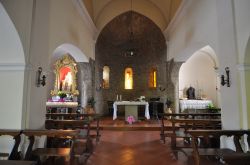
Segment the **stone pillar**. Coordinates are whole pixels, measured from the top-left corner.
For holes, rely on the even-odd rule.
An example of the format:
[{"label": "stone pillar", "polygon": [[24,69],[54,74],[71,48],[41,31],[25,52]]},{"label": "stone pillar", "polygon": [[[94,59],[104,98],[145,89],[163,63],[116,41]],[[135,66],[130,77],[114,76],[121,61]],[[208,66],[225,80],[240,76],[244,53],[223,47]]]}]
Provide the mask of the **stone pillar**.
[{"label": "stone pillar", "polygon": [[168,94],[171,100],[174,100],[174,107],[175,113],[179,113],[179,70],[183,62],[174,62],[174,60],[170,60],[172,61],[167,62],[167,68],[168,72],[167,77],[168,81],[167,86],[168,84]]},{"label": "stone pillar", "polygon": [[90,59],[90,63],[82,62],[77,63],[78,67],[77,77],[77,81],[78,87],[77,87],[79,91],[79,95],[78,100],[82,107],[84,107],[87,105],[87,101],[92,95],[93,97],[93,73],[94,73],[93,69],[94,61]]}]

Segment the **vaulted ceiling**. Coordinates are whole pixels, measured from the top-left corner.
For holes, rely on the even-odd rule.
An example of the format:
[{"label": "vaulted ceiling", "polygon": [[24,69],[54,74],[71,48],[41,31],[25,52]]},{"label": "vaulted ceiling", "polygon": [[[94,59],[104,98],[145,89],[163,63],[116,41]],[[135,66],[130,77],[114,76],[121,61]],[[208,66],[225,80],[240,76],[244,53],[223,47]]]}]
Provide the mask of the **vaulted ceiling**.
[{"label": "vaulted ceiling", "polygon": [[176,12],[182,1],[183,0],[82,0],[89,14],[97,28],[97,29],[101,31],[105,25],[111,21],[115,17],[132,9],[132,10],[145,16],[152,20],[163,32],[167,27],[171,20],[174,16]]}]

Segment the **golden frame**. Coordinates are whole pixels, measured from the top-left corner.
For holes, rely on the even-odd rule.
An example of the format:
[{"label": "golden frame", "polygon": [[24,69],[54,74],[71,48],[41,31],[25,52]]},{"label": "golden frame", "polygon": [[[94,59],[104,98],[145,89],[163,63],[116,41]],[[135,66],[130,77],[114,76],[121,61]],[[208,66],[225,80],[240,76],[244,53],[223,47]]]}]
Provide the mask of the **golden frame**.
[{"label": "golden frame", "polygon": [[72,87],[70,91],[61,91],[67,93],[67,94],[71,94],[75,96],[75,95],[79,95],[79,91],[77,90],[76,75],[77,71],[78,73],[77,66],[77,65],[75,61],[70,55],[66,54],[61,59],[57,60],[55,64],[55,68],[54,72],[56,76],[55,79],[54,90],[51,90],[51,95],[55,96],[56,95],[57,95],[60,90],[60,69],[64,67],[66,67],[70,68],[72,76],[73,81],[72,83]]}]

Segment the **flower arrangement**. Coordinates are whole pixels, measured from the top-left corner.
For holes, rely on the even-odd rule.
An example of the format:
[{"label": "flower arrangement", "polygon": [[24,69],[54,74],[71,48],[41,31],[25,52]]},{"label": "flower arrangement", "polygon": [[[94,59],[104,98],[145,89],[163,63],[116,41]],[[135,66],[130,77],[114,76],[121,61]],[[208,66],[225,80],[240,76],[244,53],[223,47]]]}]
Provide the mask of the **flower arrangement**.
[{"label": "flower arrangement", "polygon": [[63,98],[67,97],[67,94],[66,93],[62,91],[58,91],[57,95],[61,98]]},{"label": "flower arrangement", "polygon": [[134,116],[130,115],[127,117],[127,121],[129,124],[133,124],[131,123],[135,122]]}]

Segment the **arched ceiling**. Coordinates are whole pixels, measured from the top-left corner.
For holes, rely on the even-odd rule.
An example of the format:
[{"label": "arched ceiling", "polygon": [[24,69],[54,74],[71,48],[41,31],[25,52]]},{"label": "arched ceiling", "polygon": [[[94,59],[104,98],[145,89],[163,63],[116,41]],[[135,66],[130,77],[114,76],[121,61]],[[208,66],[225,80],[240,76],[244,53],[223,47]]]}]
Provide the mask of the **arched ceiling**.
[{"label": "arched ceiling", "polygon": [[[127,12],[118,16],[108,23],[103,29],[98,37],[96,44],[96,51],[97,57],[102,56],[109,60],[111,56],[114,61],[117,57],[119,59],[125,56],[125,52],[131,48],[135,50],[136,54],[133,60],[139,58],[136,60],[143,61],[142,58],[145,60],[146,57],[152,58],[160,55],[165,57],[165,52],[166,48],[165,39],[163,34],[160,28],[151,20],[144,16],[138,13],[134,12]],[[131,32],[132,31],[133,36],[131,39]]]},{"label": "arched ceiling", "polygon": [[[132,10],[137,12],[149,18],[150,19],[163,31],[166,29],[171,20],[174,16],[176,12],[182,1],[183,0],[132,0]],[[101,31],[105,25],[117,16],[127,11],[131,10],[131,0],[82,0],[89,14],[97,28],[97,29]]]}]

